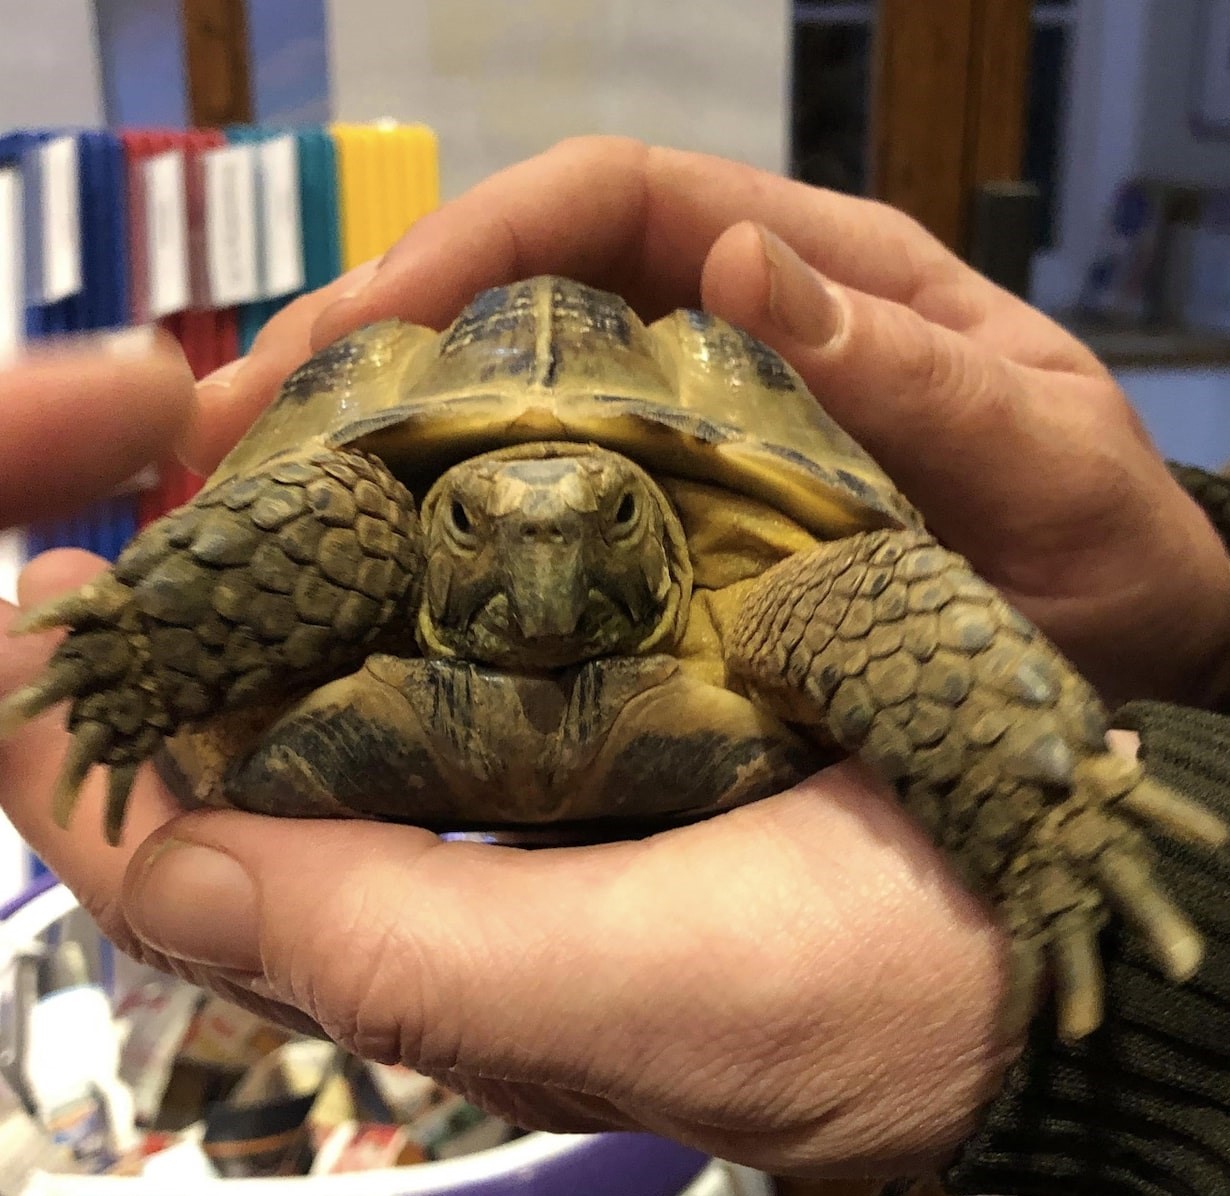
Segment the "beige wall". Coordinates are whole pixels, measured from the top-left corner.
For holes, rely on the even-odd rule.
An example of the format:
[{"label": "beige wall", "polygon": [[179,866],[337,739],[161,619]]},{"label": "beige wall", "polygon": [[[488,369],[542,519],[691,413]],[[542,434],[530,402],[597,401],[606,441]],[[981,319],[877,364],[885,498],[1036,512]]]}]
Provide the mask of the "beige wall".
[{"label": "beige wall", "polygon": [[92,0],[0,0],[0,131],[30,125],[98,125],[102,120],[102,103],[99,74],[94,41]]},{"label": "beige wall", "polygon": [[339,119],[366,120],[388,117],[429,122],[441,135],[443,193],[451,196],[506,164],[533,154],[568,135],[592,132],[624,133],[659,143],[710,151],[780,171],[786,162],[790,0],[387,0],[328,0],[334,113]]}]

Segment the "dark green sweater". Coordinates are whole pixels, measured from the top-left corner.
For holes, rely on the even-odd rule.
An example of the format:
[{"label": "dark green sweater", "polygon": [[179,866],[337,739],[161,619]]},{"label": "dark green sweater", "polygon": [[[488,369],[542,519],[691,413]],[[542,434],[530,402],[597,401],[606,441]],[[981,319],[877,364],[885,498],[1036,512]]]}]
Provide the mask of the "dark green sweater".
[{"label": "dark green sweater", "polygon": [[[993,1193],[1002,1196],[1217,1196],[1230,1192],[1230,851],[1213,854],[1158,838],[1157,870],[1169,890],[1177,895],[1206,937],[1207,953],[1199,975],[1188,985],[1176,986],[1155,971],[1136,938],[1113,927],[1104,936],[1108,1001],[1105,1025],[1090,1038],[1072,1047],[1058,1042],[1053,1009],[1036,1020],[1026,1051],[1008,1073],[1006,1086],[944,1180],[953,1196]],[[1141,756],[1152,776],[1202,801],[1230,821],[1230,717],[1174,706],[1139,701],[1119,710],[1114,722],[1141,734]],[[1230,541],[1230,483],[1188,468],[1175,471],[1208,513],[1224,538]]]}]

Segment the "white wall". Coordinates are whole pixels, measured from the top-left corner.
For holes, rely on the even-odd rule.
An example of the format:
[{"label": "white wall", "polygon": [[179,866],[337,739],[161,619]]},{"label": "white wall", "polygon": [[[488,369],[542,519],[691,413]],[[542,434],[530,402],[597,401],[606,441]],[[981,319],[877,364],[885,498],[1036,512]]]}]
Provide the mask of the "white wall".
[{"label": "white wall", "polygon": [[1169,458],[1210,469],[1218,469],[1230,460],[1230,371],[1223,369],[1131,369],[1116,372],[1116,376],[1163,454]]},{"label": "white wall", "polygon": [[102,119],[103,108],[93,29],[93,0],[0,0],[0,131],[31,125],[97,125]]},{"label": "white wall", "polygon": [[[1142,108],[1141,149],[1140,160],[1142,173],[1164,179],[1210,186],[1230,186],[1230,140],[1198,136],[1191,127],[1192,96],[1198,72],[1197,58],[1203,33],[1200,20],[1201,0],[1153,0],[1149,26],[1145,85],[1150,102]],[[1230,47],[1221,46],[1224,55]]]},{"label": "white wall", "polygon": [[443,192],[448,198],[505,165],[531,155],[572,134],[598,132],[629,134],[653,142],[714,152],[779,171],[786,162],[790,0],[528,0],[328,0],[334,114],[345,121],[389,117],[430,123],[440,133]]},{"label": "white wall", "polygon": [[1145,80],[1151,10],[1156,0],[1078,0],[1073,44],[1069,66],[1069,106],[1064,118],[1064,159],[1059,180],[1058,237],[1055,248],[1037,256],[1031,298],[1046,309],[1069,307],[1080,290],[1084,272],[1098,244],[1110,202],[1119,184],[1140,169],[1142,117],[1146,104]]}]

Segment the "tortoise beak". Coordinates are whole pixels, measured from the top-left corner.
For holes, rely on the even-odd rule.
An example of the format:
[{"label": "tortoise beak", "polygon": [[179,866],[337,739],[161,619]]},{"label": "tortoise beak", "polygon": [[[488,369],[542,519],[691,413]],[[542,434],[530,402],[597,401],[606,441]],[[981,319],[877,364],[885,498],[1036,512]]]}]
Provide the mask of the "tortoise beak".
[{"label": "tortoise beak", "polygon": [[510,546],[505,563],[506,591],[510,613],[526,641],[569,637],[575,634],[588,605],[588,590],[583,563],[583,544],[576,538],[559,539],[544,535],[540,538],[520,537],[520,542]]}]

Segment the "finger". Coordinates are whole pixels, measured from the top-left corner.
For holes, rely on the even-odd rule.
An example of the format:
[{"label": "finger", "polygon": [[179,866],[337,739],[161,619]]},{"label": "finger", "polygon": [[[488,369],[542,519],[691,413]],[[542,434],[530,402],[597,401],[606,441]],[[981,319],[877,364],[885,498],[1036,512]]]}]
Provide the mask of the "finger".
[{"label": "finger", "polygon": [[[102,840],[105,781],[99,770],[89,778],[69,830],[60,830],[51,817],[50,794],[68,743],[62,708],[54,709],[34,720],[0,744],[0,805],[35,852],[109,930],[112,926],[122,879],[135,846],[179,809],[147,768],[139,778],[132,796],[121,845],[111,850]],[[77,549],[46,553],[28,566],[18,582],[23,603],[37,603],[90,580],[105,564],[99,559]],[[0,602],[0,694],[8,693],[33,679],[46,664],[59,636],[54,633],[9,638],[9,630],[18,615],[17,608]]]},{"label": "finger", "polygon": [[1108,746],[1112,752],[1134,760],[1138,757],[1140,749],[1140,738],[1137,732],[1123,729],[1113,728],[1107,732],[1107,740]]},{"label": "finger", "polygon": [[979,535],[997,538],[1022,518],[1023,497],[1038,492],[1042,463],[1056,476],[1068,465],[1078,473],[1085,446],[1073,439],[1073,421],[1091,380],[1075,375],[1040,375],[958,332],[928,320],[909,307],[825,279],[773,234],[746,222],[730,230],[714,247],[703,276],[704,305],[779,350],[796,368],[830,414],[859,441],[924,512],[932,528],[968,552],[976,551]]},{"label": "finger", "polygon": [[0,527],[70,512],[107,493],[162,456],[186,431],[195,412],[191,373],[174,339],[144,328],[74,346],[66,345],[34,352],[0,370]]},{"label": "finger", "polygon": [[273,396],[286,375],[310,353],[365,323],[394,316],[437,328],[445,326],[479,291],[538,273],[558,273],[619,291],[647,318],[699,302],[701,269],[713,242],[731,225],[751,217],[778,231],[812,263],[846,284],[911,305],[929,319],[948,327],[972,330],[1001,351],[1043,365],[1099,370],[1096,359],[1034,310],[993,286],[902,213],[882,205],[817,189],[716,157],[648,147],[623,138],[581,138],[506,170],[416,223],[381,263],[367,263],[332,285],[298,299],[271,321],[246,359],[201,382],[202,415],[185,455],[195,469],[208,473]]},{"label": "finger", "polygon": [[354,269],[328,285],[297,298],[273,316],[260,331],[248,354],[206,376],[196,387],[200,413],[180,451],[188,466],[207,476],[274,397],[287,376],[312,354],[310,332],[321,312],[344,295],[361,287],[376,269],[375,261]]},{"label": "finger", "polygon": [[717,157],[645,146],[629,139],[599,137],[568,140],[545,154],[505,170],[415,224],[388,255],[366,289],[323,313],[312,338],[318,347],[366,322],[392,315],[441,328],[480,290],[539,273],[557,273],[619,291],[648,319],[698,302],[700,270],[710,247],[723,230],[743,219],[757,219],[795,245],[804,256],[841,282],[917,307],[933,320],[963,328],[984,319],[991,308],[1025,308],[970,269],[902,212],[866,200],[817,189]]},{"label": "finger", "polygon": [[[421,1069],[561,1088],[602,1098],[664,1127],[672,1110],[693,1099],[698,1121],[713,1117],[717,1096],[677,1098],[680,1084],[718,1042],[749,1103],[758,1105],[779,1070],[814,1052],[818,1084],[838,1073],[862,1086],[865,1049],[897,1054],[886,1041],[904,1022],[899,1002],[907,992],[918,1023],[909,1030],[922,1062],[885,1068],[911,1084],[949,1083],[952,1073],[935,1080],[942,1033],[992,1037],[1001,946],[985,915],[948,875],[916,830],[849,773],[709,822],[640,843],[534,853],[441,841],[412,828],[355,823],[282,822],[229,812],[188,815],[135,858],[125,892],[125,911],[141,940],[173,955],[266,976],[273,996],[303,1010],[349,1050]],[[806,1008],[807,1041],[790,1038],[782,1020]],[[945,978],[919,999],[922,978]],[[965,1041],[960,1053],[967,1066],[979,1053]]]}]

